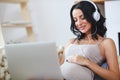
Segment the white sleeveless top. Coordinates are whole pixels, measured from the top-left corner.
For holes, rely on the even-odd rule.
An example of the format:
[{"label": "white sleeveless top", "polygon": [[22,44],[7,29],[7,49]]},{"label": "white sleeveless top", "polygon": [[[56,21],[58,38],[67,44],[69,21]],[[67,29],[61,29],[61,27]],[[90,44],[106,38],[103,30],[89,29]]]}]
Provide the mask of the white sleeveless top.
[{"label": "white sleeveless top", "polygon": [[66,49],[65,52],[65,60],[63,64],[61,65],[61,69],[63,76],[66,80],[93,80],[94,76],[94,73],[88,68],[84,66],[79,65],[74,63],[69,63],[65,61],[68,59],[68,58],[77,54],[81,55],[98,64],[101,64],[102,63],[104,59],[103,59],[101,54],[99,48],[98,44],[81,45],[74,44],[70,44]]}]

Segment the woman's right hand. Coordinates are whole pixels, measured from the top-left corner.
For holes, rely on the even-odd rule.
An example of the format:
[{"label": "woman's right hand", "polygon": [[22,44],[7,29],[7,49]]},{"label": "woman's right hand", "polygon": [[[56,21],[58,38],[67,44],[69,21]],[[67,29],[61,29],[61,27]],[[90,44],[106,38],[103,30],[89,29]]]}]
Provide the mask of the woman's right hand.
[{"label": "woman's right hand", "polygon": [[87,64],[89,60],[83,56],[82,56],[78,54],[74,55],[76,56],[72,56],[67,59],[68,62],[78,64],[83,66],[87,66]]}]

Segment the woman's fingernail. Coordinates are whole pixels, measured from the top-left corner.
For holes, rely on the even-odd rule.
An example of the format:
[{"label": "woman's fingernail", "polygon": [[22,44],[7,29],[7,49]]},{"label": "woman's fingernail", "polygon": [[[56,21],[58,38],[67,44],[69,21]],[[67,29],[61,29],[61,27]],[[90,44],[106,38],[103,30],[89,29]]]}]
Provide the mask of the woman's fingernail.
[{"label": "woman's fingernail", "polygon": [[68,62],[68,60],[65,61]]}]

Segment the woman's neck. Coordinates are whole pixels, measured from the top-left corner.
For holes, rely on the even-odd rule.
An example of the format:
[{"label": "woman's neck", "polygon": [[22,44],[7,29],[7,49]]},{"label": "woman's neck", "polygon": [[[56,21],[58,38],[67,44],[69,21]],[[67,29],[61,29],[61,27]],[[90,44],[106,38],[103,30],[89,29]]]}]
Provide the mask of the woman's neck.
[{"label": "woman's neck", "polygon": [[87,34],[84,39],[87,40],[91,40],[92,39],[92,35],[91,34]]}]

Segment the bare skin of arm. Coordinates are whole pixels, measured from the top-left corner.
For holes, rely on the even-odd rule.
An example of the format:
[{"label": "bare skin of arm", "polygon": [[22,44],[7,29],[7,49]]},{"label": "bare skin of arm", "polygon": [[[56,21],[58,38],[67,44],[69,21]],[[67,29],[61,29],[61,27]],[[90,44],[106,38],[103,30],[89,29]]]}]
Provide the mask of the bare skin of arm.
[{"label": "bare skin of arm", "polygon": [[79,55],[75,55],[75,56],[69,59],[69,62],[75,63],[80,65],[85,66],[92,70],[92,71],[100,76],[106,80],[120,80],[119,72],[119,68],[118,63],[116,49],[115,44],[113,40],[108,38],[109,39],[105,39],[102,43],[103,49],[104,49],[103,53],[108,65],[108,69],[105,69],[93,62],[92,62],[84,57]]}]

